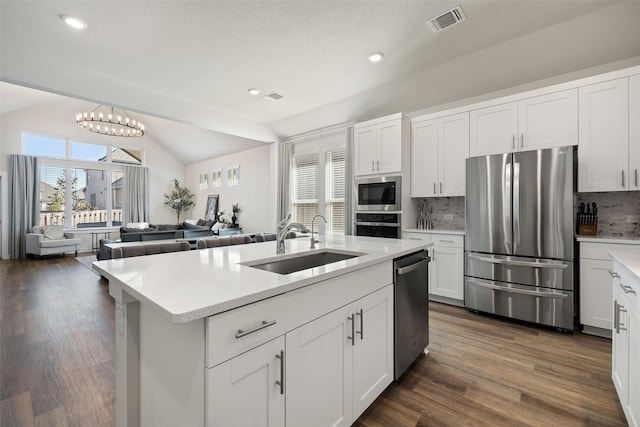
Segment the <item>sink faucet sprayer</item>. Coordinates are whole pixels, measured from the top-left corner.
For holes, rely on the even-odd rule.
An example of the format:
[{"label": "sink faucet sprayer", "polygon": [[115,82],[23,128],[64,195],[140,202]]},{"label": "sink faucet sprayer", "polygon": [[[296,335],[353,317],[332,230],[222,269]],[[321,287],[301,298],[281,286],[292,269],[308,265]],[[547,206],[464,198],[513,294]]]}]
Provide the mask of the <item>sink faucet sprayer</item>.
[{"label": "sink faucet sprayer", "polygon": [[310,249],[315,249],[315,243],[320,243],[320,241],[314,238],[314,223],[316,218],[319,217],[323,219],[326,225],[327,221],[323,215],[318,214],[313,217],[312,221],[311,238]]},{"label": "sink faucet sprayer", "polygon": [[289,213],[287,217],[283,220],[277,224],[277,249],[276,254],[280,255],[285,253],[285,238],[289,231],[295,229],[303,233],[309,233],[310,231],[306,226],[300,223],[291,223],[287,225],[288,222],[291,218],[291,213]]}]

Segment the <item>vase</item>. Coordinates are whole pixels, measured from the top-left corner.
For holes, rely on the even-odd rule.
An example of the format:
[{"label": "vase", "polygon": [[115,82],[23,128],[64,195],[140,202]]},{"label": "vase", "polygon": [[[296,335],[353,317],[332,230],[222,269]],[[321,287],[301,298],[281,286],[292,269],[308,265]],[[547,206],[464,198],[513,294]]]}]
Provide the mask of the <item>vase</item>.
[{"label": "vase", "polygon": [[232,223],[235,227],[237,221],[237,217],[236,214],[233,214],[231,218],[232,222]]}]

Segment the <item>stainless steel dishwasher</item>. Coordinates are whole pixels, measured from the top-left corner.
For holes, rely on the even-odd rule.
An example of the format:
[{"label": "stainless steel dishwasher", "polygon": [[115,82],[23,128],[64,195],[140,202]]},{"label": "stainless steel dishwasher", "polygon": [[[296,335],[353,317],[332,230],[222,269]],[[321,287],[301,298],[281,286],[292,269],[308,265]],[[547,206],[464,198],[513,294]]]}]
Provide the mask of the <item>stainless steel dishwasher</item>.
[{"label": "stainless steel dishwasher", "polygon": [[394,322],[394,377],[396,381],[405,371],[425,350],[429,342],[428,299],[428,265],[430,258],[425,250],[394,260],[394,287],[395,299]]}]

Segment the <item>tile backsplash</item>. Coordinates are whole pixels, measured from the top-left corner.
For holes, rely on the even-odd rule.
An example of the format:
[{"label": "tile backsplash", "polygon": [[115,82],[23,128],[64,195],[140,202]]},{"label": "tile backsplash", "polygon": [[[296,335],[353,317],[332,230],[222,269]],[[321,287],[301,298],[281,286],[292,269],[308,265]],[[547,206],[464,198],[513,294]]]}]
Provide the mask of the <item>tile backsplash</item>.
[{"label": "tile backsplash", "polygon": [[[415,207],[417,213],[418,204],[423,200],[425,203],[427,208],[433,208],[432,219],[434,229],[447,229],[464,230],[465,226],[465,197],[434,197],[436,198],[413,199],[414,209]],[[452,219],[445,219],[445,215],[450,214],[452,215]]]},{"label": "tile backsplash", "polygon": [[576,193],[574,200],[574,213],[577,213],[577,209],[581,202],[589,205],[593,202],[597,203],[598,211],[598,227],[597,234],[603,236],[636,237],[640,236],[640,222],[637,220],[640,215],[640,192],[636,191],[629,192],[582,193]]}]

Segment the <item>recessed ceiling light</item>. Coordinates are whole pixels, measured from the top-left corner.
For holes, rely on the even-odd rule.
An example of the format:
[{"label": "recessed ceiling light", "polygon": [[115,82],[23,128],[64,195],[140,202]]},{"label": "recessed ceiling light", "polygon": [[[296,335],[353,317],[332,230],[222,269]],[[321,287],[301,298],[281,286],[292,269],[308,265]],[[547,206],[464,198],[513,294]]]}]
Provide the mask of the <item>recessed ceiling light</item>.
[{"label": "recessed ceiling light", "polygon": [[248,90],[249,94],[253,95],[257,95],[260,94],[260,90],[259,89],[251,88],[249,89]]},{"label": "recessed ceiling light", "polygon": [[64,15],[60,15],[60,18],[69,26],[75,29],[83,29],[87,28],[87,26],[86,22],[79,18],[72,16],[62,14]]},{"label": "recessed ceiling light", "polygon": [[381,61],[383,57],[383,53],[381,52],[375,52],[368,55],[368,60],[371,62],[377,62]]}]

